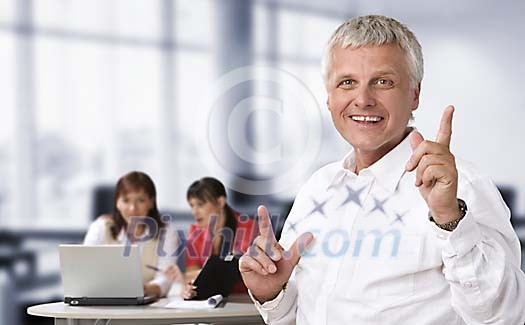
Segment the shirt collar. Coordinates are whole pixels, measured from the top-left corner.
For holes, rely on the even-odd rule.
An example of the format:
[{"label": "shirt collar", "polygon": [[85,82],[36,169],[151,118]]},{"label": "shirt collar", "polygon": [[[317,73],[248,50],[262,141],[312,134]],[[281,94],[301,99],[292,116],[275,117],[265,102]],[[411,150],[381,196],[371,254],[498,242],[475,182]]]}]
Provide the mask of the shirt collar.
[{"label": "shirt collar", "polygon": [[355,170],[355,155],[352,149],[344,158],[336,164],[340,166],[326,188],[327,190],[334,186],[336,186],[341,183],[345,176],[348,175],[356,176],[354,172]]},{"label": "shirt collar", "polygon": [[[371,173],[377,182],[390,192],[394,192],[401,178],[404,174],[406,164],[412,152],[408,134],[400,143],[384,156],[372,165],[360,171],[361,174]],[[355,155],[355,151],[351,150],[339,163],[341,168],[336,173],[329,184],[328,188],[338,185],[343,180],[345,176],[357,177],[354,171],[356,166]]]},{"label": "shirt collar", "polygon": [[[128,238],[126,231],[124,228],[122,228],[117,238],[117,240],[121,242],[125,242],[129,240],[131,238]],[[143,233],[142,237],[137,238],[137,240],[147,236],[149,236],[151,235],[150,228],[148,227],[146,227],[144,234]],[[137,241],[135,241],[131,243],[137,243]],[[141,242],[140,240],[139,242]]]}]

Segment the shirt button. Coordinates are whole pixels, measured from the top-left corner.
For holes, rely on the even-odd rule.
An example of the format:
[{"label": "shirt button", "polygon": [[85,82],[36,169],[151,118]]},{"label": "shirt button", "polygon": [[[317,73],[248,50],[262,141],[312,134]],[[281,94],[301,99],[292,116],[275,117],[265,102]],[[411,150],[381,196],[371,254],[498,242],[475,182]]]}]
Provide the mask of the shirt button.
[{"label": "shirt button", "polygon": [[446,239],[445,235],[441,234],[440,235],[439,233],[438,238],[444,240]]},{"label": "shirt button", "polygon": [[473,284],[470,282],[465,282],[464,285],[465,288],[472,288]]}]

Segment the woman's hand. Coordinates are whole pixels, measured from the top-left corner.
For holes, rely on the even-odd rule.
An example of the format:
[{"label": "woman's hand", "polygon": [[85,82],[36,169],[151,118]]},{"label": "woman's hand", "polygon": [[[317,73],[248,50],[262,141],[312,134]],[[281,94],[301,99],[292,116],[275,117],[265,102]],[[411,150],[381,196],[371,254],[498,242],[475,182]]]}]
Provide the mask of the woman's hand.
[{"label": "woman's hand", "polygon": [[182,298],[187,299],[185,300],[191,299],[195,297],[197,293],[196,292],[197,287],[193,285],[194,281],[195,280],[193,280],[188,283],[185,286],[181,294]]},{"label": "woman's hand", "polygon": [[161,290],[159,286],[155,284],[154,284],[149,283],[144,285],[144,292],[145,296],[161,297],[160,296]]}]

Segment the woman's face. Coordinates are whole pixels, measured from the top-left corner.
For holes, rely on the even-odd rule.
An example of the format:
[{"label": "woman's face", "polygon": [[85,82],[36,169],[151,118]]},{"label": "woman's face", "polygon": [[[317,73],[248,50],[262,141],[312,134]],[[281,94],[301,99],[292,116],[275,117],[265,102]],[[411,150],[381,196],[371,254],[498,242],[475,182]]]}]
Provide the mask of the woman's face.
[{"label": "woman's face", "polygon": [[120,212],[124,219],[129,223],[132,217],[144,217],[148,215],[149,210],[153,207],[154,203],[154,199],[144,192],[144,190],[137,191],[131,191],[122,194],[118,197],[117,202],[117,208]]},{"label": "woman's face", "polygon": [[190,205],[192,213],[195,219],[197,226],[202,227],[206,227],[208,224],[212,215],[220,216],[219,215],[222,208],[223,204],[221,204],[222,200],[218,200],[214,202],[212,201],[204,201],[193,197],[188,200],[188,204]]}]

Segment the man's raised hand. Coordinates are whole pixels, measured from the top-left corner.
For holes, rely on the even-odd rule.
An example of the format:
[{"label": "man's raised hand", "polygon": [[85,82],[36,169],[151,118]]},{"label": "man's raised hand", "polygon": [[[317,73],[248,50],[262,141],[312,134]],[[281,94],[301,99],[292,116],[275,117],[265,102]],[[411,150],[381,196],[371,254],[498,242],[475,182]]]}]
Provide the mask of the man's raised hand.
[{"label": "man's raised hand", "polygon": [[289,251],[285,251],[276,239],[273,230],[267,208],[264,206],[258,206],[259,228],[260,234],[254,241],[247,251],[240,259],[239,267],[241,275],[246,286],[257,300],[262,303],[273,299],[277,296],[289,279],[294,268],[298,263],[301,255],[313,239],[312,233],[304,233],[297,238],[291,246]]},{"label": "man's raised hand", "polygon": [[459,218],[459,210],[457,202],[457,187],[458,175],[455,163],[455,158],[450,151],[450,146],[452,130],[452,120],[454,111],[454,107],[450,105],[445,108],[443,113],[438,133],[435,142],[424,139],[419,132],[414,131],[409,135],[413,153],[406,166],[406,171],[411,171],[416,170],[416,185],[427,204],[434,219],[440,224],[452,221]]}]

